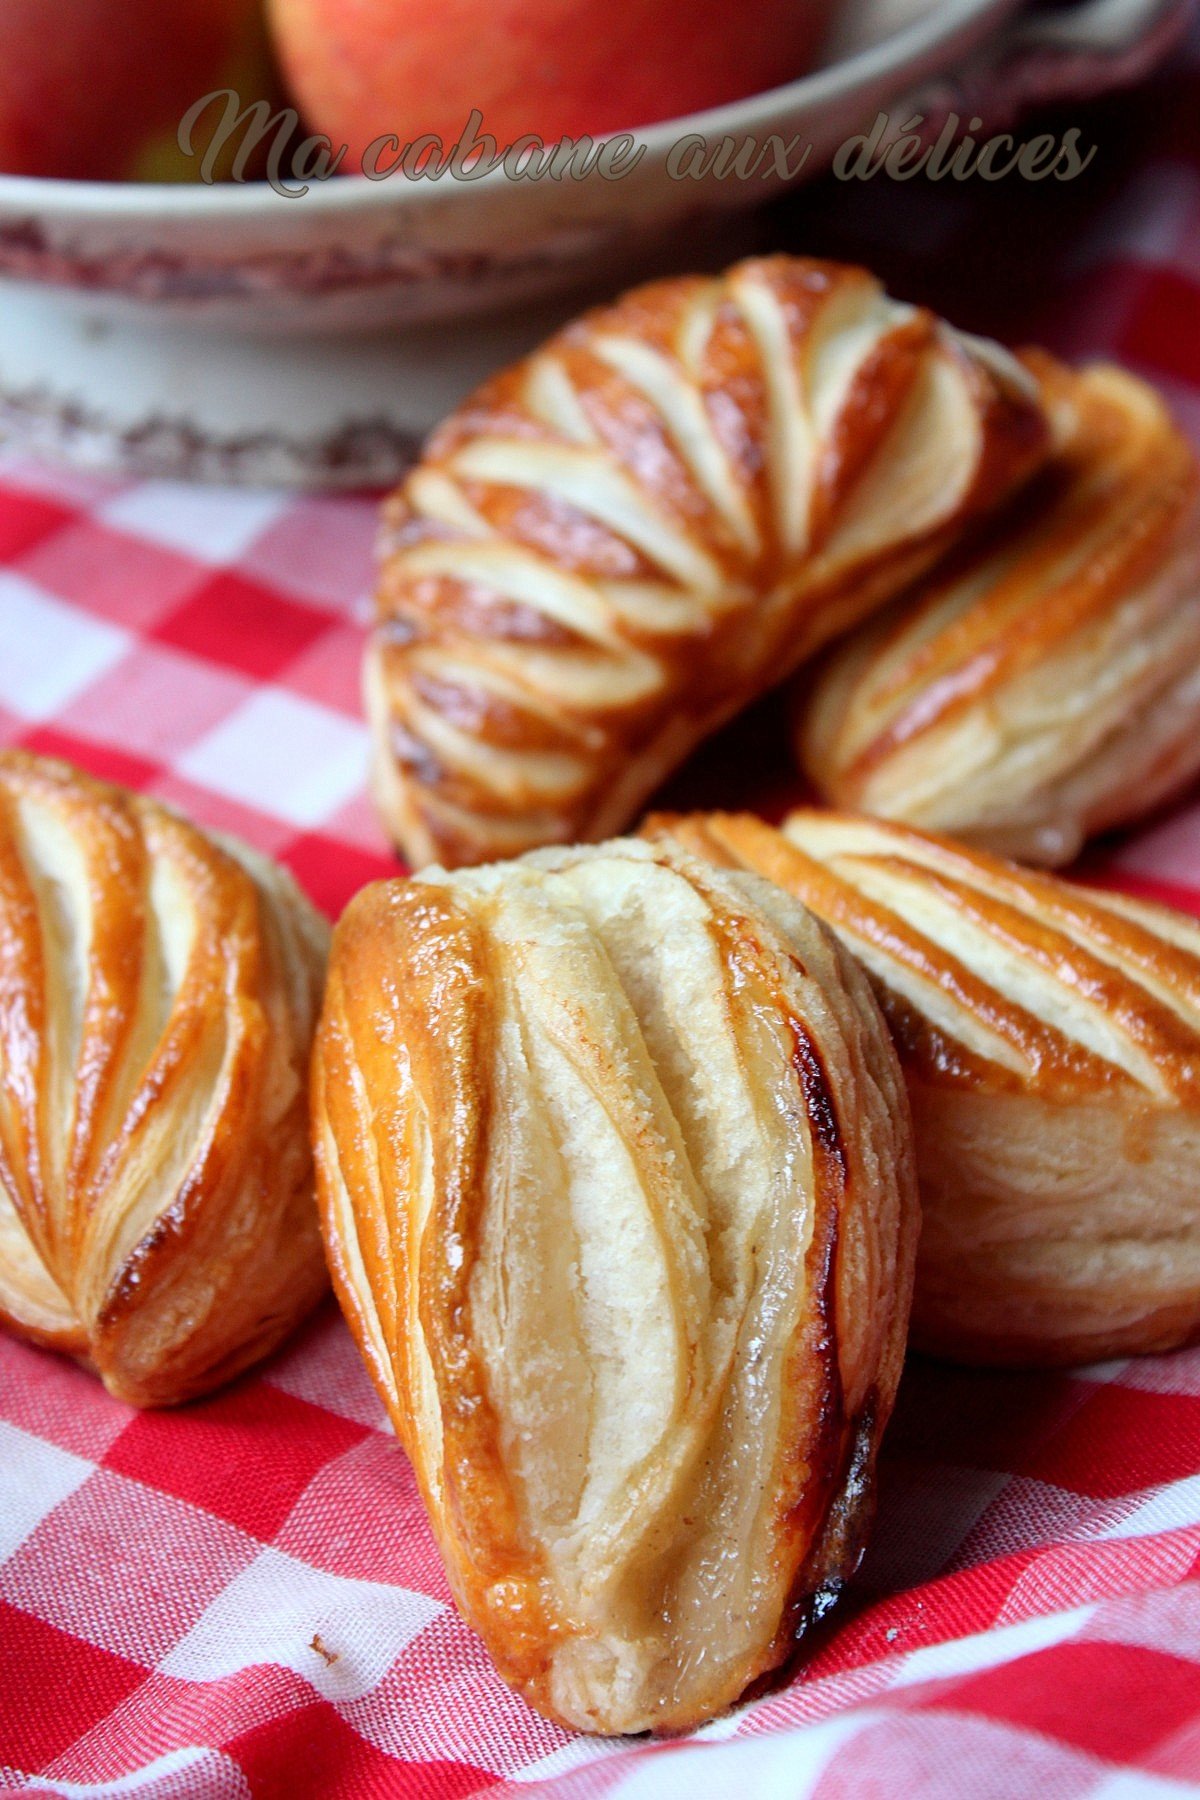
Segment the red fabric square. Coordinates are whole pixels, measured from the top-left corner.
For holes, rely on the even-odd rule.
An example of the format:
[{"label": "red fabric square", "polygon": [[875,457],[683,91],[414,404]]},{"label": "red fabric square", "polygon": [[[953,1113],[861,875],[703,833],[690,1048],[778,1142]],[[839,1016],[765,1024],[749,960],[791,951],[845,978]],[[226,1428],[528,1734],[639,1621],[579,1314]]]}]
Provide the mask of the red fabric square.
[{"label": "red fabric square", "polygon": [[1034,1553],[1017,1558],[993,1560],[864,1607],[862,1598],[852,1589],[834,1617],[836,1625],[827,1638],[817,1637],[805,1666],[807,1678],[816,1679],[862,1665],[877,1656],[898,1655],[991,1628],[1008,1596],[1015,1576]]},{"label": "red fabric square", "polygon": [[75,1454],[93,1460],[100,1457],[133,1417],[133,1409],[109,1395],[97,1378],[70,1359],[31,1345],[0,1331],[0,1417],[18,1427]]},{"label": "red fabric square", "polygon": [[50,1760],[101,1719],[145,1681],[146,1671],[127,1659],[74,1638],[26,1612],[0,1600],[0,1763],[36,1774]]},{"label": "red fabric square", "polygon": [[160,765],[109,744],[100,744],[85,736],[52,725],[42,725],[28,731],[20,738],[23,747],[40,754],[68,761],[96,778],[139,790],[146,790],[160,773]]},{"label": "red fabric square", "polygon": [[312,609],[286,599],[269,589],[228,570],[212,578],[183,606],[157,625],[154,637],[213,662],[235,668],[259,680],[269,681],[331,628],[327,619]]},{"label": "red fabric square", "polygon": [[1071,362],[1111,357],[1113,345],[1129,327],[1136,315],[1144,288],[1145,272],[1137,263],[1115,260],[1088,269],[1084,277],[1065,283],[1059,291],[1048,296],[1039,320],[1039,340],[1066,353]]},{"label": "red fabric square", "polygon": [[[227,1747],[246,1773],[254,1800],[294,1800],[301,1791],[330,1800],[461,1800],[496,1785],[496,1777],[481,1769],[453,1761],[410,1761],[388,1756],[355,1733],[329,1704],[319,1702],[283,1718],[258,1726],[235,1740]],[[296,1780],[303,1770],[302,1787]]]},{"label": "red fabric square", "polygon": [[1157,268],[1145,274],[1140,290],[1138,304],[1119,341],[1117,354],[1156,369],[1166,369],[1176,378],[1200,385],[1200,338],[1195,327],[1200,308],[1200,286],[1172,269]]},{"label": "red fabric square", "polygon": [[139,641],[111,669],[98,676],[64,708],[56,724],[62,729],[87,739],[114,745],[158,768],[171,766],[196,743],[234,714],[254,691],[247,678],[153,641]]},{"label": "red fabric square", "polygon": [[362,664],[365,632],[356,626],[339,624],[332,626],[295,661],[287,669],[285,686],[292,692],[299,693],[346,714],[357,721],[362,715]]},{"label": "red fabric square", "polygon": [[1200,1668],[1190,1662],[1141,1647],[1071,1641],[943,1685],[927,1704],[1010,1721],[1113,1762],[1136,1764],[1192,1716],[1200,1702]]},{"label": "red fabric square", "polygon": [[367,1428],[251,1379],[206,1400],[176,1411],[137,1415],[104,1456],[106,1466],[200,1506],[263,1540],[272,1539],[312,1477],[329,1461],[363,1439]]},{"label": "red fabric square", "polygon": [[[131,1770],[168,1755],[179,1745],[207,1745],[221,1750],[232,1738],[268,1720],[278,1720],[312,1702],[312,1687],[289,1668],[260,1664],[213,1680],[193,1681],[152,1671],[142,1685],[50,1766],[54,1777],[80,1783],[116,1782]],[[193,1800],[190,1793],[179,1800]]]},{"label": "red fabric square", "polygon": [[1085,871],[1085,879],[1092,884],[1200,916],[1200,889],[1122,868],[1116,871]]},{"label": "red fabric square", "polygon": [[128,629],[143,631],[151,627],[211,575],[209,570],[176,551],[117,530],[95,517],[84,517],[35,545],[16,564],[24,575],[48,591]]},{"label": "red fabric square", "polygon": [[400,871],[391,857],[374,855],[348,846],[322,833],[313,832],[294,839],[282,858],[311,899],[331,917],[336,919],[350,899],[367,883],[396,876]]},{"label": "red fabric square", "polygon": [[0,560],[12,561],[35,544],[70,523],[73,513],[65,507],[16,487],[0,487]]},{"label": "red fabric square", "polygon": [[1200,1397],[1132,1391],[1115,1384],[1093,1386],[1083,1405],[1054,1434],[1018,1457],[1025,1474],[1097,1497],[1115,1496],[1193,1475],[1200,1466]]}]

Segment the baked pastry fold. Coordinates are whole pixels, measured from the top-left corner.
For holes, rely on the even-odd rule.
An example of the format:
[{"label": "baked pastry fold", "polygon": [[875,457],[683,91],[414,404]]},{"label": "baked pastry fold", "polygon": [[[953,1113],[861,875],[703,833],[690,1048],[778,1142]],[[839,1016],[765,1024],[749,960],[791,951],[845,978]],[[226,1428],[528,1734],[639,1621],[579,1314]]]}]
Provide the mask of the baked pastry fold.
[{"label": "baked pastry fold", "polygon": [[891,300],[867,272],[835,263],[777,257],[740,263],[721,278],[684,277],[649,285],[585,316],[471,397],[430,439],[421,462],[386,507],[376,625],[364,668],[377,800],[387,830],[413,867],[437,858],[448,867],[516,854],[540,843],[602,839],[627,826],[649,794],[704,736],[924,570],[973,517],[999,503],[1044,458],[1050,435],[1035,381],[1002,349],[957,333],[926,311]]},{"label": "baked pastry fold", "polygon": [[1194,1337],[1200,1327],[1200,926],[1185,915],[1115,893],[1076,886],[908,828],[845,814],[799,811],[779,831],[745,814],[651,820],[647,829],[724,864],[753,869],[779,883],[825,920],[868,971],[896,1040],[911,1099],[923,1219],[912,1328],[916,1346],[972,1364],[1069,1364],[1128,1353],[1166,1350]]},{"label": "baked pastry fold", "polygon": [[328,928],[283,870],[242,846],[214,841],[159,804],[93,780],[67,765],[15,751],[0,755],[0,1319],[22,1335],[91,1363],[115,1396],[139,1405],[168,1405],[203,1393],[272,1349],[319,1297],[325,1281],[307,1130],[307,1063],[328,946]]},{"label": "baked pastry fold", "polygon": [[1056,420],[1061,445],[1051,463],[1010,506],[935,570],[836,648],[798,706],[800,760],[830,803],[952,834],[1027,862],[1055,865],[1072,860],[1088,836],[1139,816],[1170,796],[1200,770],[1200,469],[1195,455],[1152,388],[1121,370],[1100,364],[1075,374],[1038,352],[1025,355]]},{"label": "baked pastry fold", "polygon": [[674,849],[620,841],[592,849],[546,850],[509,864],[376,885],[355,898],[336,931],[311,1094],[321,1205],[331,1272],[346,1315],[415,1468],[458,1603],[510,1683],[550,1717],[587,1731],[677,1730],[701,1723],[790,1656],[798,1633],[856,1564],[871,1506],[875,1450],[892,1405],[904,1348],[917,1216],[904,1085],[868,984],[828,932],[770,883],[713,870]]}]

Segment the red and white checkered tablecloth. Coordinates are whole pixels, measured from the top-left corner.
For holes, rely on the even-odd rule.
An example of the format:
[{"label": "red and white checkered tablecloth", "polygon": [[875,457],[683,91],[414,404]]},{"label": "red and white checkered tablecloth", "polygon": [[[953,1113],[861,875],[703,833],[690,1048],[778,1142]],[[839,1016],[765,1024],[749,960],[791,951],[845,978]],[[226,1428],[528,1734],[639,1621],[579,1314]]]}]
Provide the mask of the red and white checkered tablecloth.
[{"label": "red and white checkered tablecloth", "polygon": [[[545,1723],[505,1689],[453,1607],[409,1469],[331,1302],[262,1373],[174,1414],[135,1414],[74,1366],[0,1335],[0,1789],[26,1795],[437,1800],[494,1792],[568,1800],[704,1800],[725,1795],[965,1799],[1178,1796],[1200,1788],[1200,1351],[1053,1376],[967,1373],[913,1360],[885,1449],[879,1524],[862,1575],[788,1687],[678,1743],[586,1741]],[[0,739],[52,752],[167,799],[281,857],[330,912],[391,865],[364,794],[358,676],[375,502],[120,484],[32,467],[10,456],[0,464]],[[815,192],[776,213],[776,241],[853,251],[882,267],[902,293],[947,305],[960,322],[1042,339],[1069,355],[1116,354],[1161,383],[1200,439],[1200,54],[1193,48],[1145,99],[1094,116],[1101,155],[1074,191]],[[1190,803],[1093,859],[1102,876],[1200,911],[1200,802]],[[725,802],[785,797],[777,714],[769,705],[702,757],[678,793]]]}]

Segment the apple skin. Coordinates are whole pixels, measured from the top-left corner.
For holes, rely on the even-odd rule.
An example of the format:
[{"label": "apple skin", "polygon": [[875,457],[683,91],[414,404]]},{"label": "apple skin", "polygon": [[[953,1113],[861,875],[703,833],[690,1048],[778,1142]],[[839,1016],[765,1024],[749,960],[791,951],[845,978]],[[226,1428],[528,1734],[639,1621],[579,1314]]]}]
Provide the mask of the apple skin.
[{"label": "apple skin", "polygon": [[473,108],[501,148],[530,133],[551,144],[565,137],[602,136],[730,101],[785,82],[804,72],[828,16],[828,0],[653,0],[267,0],[267,13],[283,74],[309,128],[347,145],[356,166],[366,145],[389,132],[405,143],[429,132],[452,148]]},{"label": "apple skin", "polygon": [[245,104],[260,97],[277,98],[278,82],[270,61],[261,0],[0,0],[0,172],[75,179],[195,180],[200,158],[185,158],[176,144],[177,124],[190,105],[215,88],[234,87]]}]

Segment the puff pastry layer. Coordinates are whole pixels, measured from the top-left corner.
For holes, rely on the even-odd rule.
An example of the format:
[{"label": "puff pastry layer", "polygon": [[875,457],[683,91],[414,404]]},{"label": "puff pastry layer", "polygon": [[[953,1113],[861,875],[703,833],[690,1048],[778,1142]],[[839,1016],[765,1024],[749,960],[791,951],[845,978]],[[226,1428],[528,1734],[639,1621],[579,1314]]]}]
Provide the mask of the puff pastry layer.
[{"label": "puff pastry layer", "polygon": [[315,1302],[325,1283],[307,1131],[307,1064],[327,951],[329,929],[282,870],[240,845],[216,843],[164,807],[89,778],[64,764],[12,751],[0,756],[0,1319],[22,1335],[90,1362],[115,1396],[142,1406],[184,1401],[224,1381],[275,1346]]},{"label": "puff pastry layer", "polygon": [[1096,366],[1076,374],[1032,352],[1027,357],[1058,420],[1063,446],[1048,469],[978,538],[838,647],[799,711],[801,760],[824,795],[835,804],[957,835],[1025,861],[1056,865],[1073,859],[1087,836],[1148,811],[1200,770],[1200,467],[1154,390],[1114,367]]},{"label": "puff pastry layer", "polygon": [[620,841],[594,849],[540,852],[514,863],[377,885],[357,896],[338,926],[314,1061],[313,1111],[323,1223],[334,1282],[358,1342],[416,1470],[456,1597],[507,1679],[547,1715],[586,1731],[680,1730],[711,1716],[788,1657],[803,1626],[856,1563],[871,1503],[876,1445],[891,1408],[903,1352],[917,1218],[904,1083],[866,980],[815,919],[765,881],[712,870],[674,848]]},{"label": "puff pastry layer", "polygon": [[650,285],[583,317],[526,360],[490,381],[432,436],[421,462],[386,508],[377,620],[364,671],[379,808],[393,840],[415,867],[436,858],[451,866],[516,854],[539,843],[601,839],[627,826],[647,796],[705,735],[925,569],[969,519],[1002,500],[1044,455],[1049,435],[1035,380],[998,347],[963,337],[925,311],[890,300],[867,272],[837,264],[780,257],[739,264],[721,278],[685,277]]},{"label": "puff pastry layer", "polygon": [[899,1048],[912,1104],[923,1217],[912,1331],[916,1345],[971,1363],[1052,1364],[1172,1348],[1200,1329],[1200,925],[1184,915],[1112,893],[1083,888],[906,828],[848,815],[802,811],[788,817],[781,833],[746,815],[703,815],[648,824],[719,862],[760,871],[796,895],[831,925],[870,974]]}]

